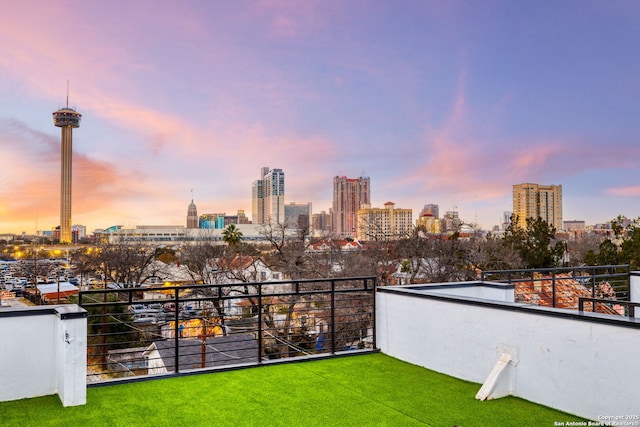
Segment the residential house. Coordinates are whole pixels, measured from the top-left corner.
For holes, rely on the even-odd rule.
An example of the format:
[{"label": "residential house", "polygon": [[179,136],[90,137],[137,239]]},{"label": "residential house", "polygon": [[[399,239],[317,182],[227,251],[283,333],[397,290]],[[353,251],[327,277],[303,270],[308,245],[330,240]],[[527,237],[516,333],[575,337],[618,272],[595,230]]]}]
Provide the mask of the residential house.
[{"label": "residential house", "polygon": [[[254,364],[258,362],[259,347],[258,342],[252,334],[236,334],[232,335],[201,339],[179,339],[179,357],[178,361],[180,371],[186,370],[243,364]],[[147,362],[148,374],[164,374],[175,370],[176,355],[175,348],[175,340],[154,341],[143,354]]]}]

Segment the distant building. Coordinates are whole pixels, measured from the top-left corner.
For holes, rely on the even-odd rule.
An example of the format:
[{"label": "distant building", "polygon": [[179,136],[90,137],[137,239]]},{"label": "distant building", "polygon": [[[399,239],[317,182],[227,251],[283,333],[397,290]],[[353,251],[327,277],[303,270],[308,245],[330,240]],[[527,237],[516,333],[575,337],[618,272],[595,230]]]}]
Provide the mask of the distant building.
[{"label": "distant building", "polygon": [[443,231],[449,232],[458,230],[463,223],[463,222],[459,217],[458,211],[447,211],[444,216],[443,221]]},{"label": "distant building", "polygon": [[421,216],[417,220],[417,225],[423,228],[426,233],[433,234],[438,234],[442,232],[442,220],[423,210]]},{"label": "distant building", "polygon": [[294,202],[285,204],[285,219],[284,223],[287,228],[300,229],[310,229],[311,225],[312,203],[298,204]]},{"label": "distant building", "polygon": [[355,236],[357,231],[358,211],[362,206],[370,204],[370,177],[349,178],[336,176],[333,181],[333,200],[331,214],[333,232],[343,237],[350,236]]},{"label": "distant building", "polygon": [[199,228],[206,229],[219,229],[224,228],[224,219],[225,213],[209,213],[200,215],[199,220]]},{"label": "distant building", "polygon": [[[160,242],[165,244],[170,242],[177,243],[205,240],[222,244],[222,234],[225,228],[197,228],[189,229],[181,225],[139,225],[134,228],[125,228],[119,225],[103,229],[94,231],[94,235],[97,241],[105,243],[134,242]],[[240,224],[236,226],[243,234],[243,240],[248,241],[263,241],[265,237],[261,234],[262,226],[254,224]]]},{"label": "distant building", "polygon": [[525,229],[527,218],[531,218],[536,219],[540,218],[559,231],[562,230],[563,224],[562,197],[562,185],[543,185],[531,183],[524,183],[522,184],[513,185],[513,213],[517,216],[518,226]]},{"label": "distant building", "polygon": [[436,218],[439,218],[439,205],[435,204],[425,204],[423,208],[418,217],[429,216]]},{"label": "distant building", "polygon": [[198,228],[199,226],[197,208],[192,198],[191,202],[188,207],[187,218],[187,228]]},{"label": "distant building", "polygon": [[365,205],[357,211],[358,221],[357,238],[364,241],[375,240],[393,240],[409,236],[413,228],[413,224],[412,209],[396,209],[394,202],[388,202],[384,204],[384,208],[371,208],[370,205]]},{"label": "distant building", "polygon": [[243,210],[238,210],[237,215],[238,220],[237,224],[250,224],[251,222],[247,216],[245,215],[245,211]]},{"label": "distant building", "polygon": [[571,220],[567,221],[563,221],[563,230],[568,232],[571,231],[581,231],[586,229],[586,226],[585,221],[575,220]]},{"label": "distant building", "polygon": [[200,215],[199,220],[199,228],[208,229],[222,229],[231,224],[250,224],[250,222],[245,215],[243,210],[239,210],[237,215],[226,215],[226,213],[212,213],[204,214]]},{"label": "distant building", "polygon": [[77,225],[73,225],[71,229],[72,233],[72,240],[74,243],[87,238],[86,228],[87,227],[82,225],[76,224]]},{"label": "distant building", "polygon": [[503,231],[507,229],[511,223],[511,219],[512,213],[511,211],[503,211],[502,221],[501,226],[501,228]]},{"label": "distant building", "polygon": [[312,230],[316,233],[327,232],[331,231],[331,218],[329,214],[324,211],[319,212],[321,213],[316,214],[312,214]]},{"label": "distant building", "polygon": [[254,181],[252,189],[253,224],[267,224],[272,223],[283,224],[285,220],[284,203],[285,205],[285,177],[282,169],[274,169],[270,170],[268,166],[261,169],[261,179]]}]

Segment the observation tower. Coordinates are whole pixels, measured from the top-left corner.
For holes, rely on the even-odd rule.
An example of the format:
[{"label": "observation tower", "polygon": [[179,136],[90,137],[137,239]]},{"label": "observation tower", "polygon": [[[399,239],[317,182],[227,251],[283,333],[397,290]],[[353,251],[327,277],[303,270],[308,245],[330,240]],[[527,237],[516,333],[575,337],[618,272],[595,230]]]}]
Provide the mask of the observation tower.
[{"label": "observation tower", "polygon": [[60,220],[60,235],[59,239],[60,243],[72,243],[71,228],[71,200],[72,178],[72,128],[78,128],[80,124],[81,114],[68,106],[68,94],[67,96],[67,106],[58,110],[53,113],[53,117],[54,125],[61,128],[61,187]]}]

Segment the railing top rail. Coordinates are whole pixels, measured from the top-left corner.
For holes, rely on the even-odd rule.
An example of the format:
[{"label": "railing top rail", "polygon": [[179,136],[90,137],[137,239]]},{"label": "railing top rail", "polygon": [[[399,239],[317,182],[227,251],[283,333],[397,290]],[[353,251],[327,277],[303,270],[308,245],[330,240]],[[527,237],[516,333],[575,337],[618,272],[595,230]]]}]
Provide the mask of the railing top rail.
[{"label": "railing top rail", "polygon": [[215,284],[198,284],[180,285],[166,286],[162,285],[154,286],[139,286],[117,287],[112,287],[105,289],[93,289],[81,292],[88,293],[101,293],[117,291],[124,291],[133,290],[137,291],[156,290],[163,290],[167,291],[174,290],[183,290],[189,288],[204,288],[238,286],[250,286],[273,285],[315,283],[340,282],[356,281],[375,280],[376,276],[362,276],[360,277],[348,277],[313,279],[298,279],[271,281],[244,282]]},{"label": "railing top rail", "polygon": [[[518,269],[492,270],[487,270],[482,272],[482,275],[517,273],[553,272],[590,271],[608,269],[623,269],[630,270],[630,264],[620,264],[618,265],[609,265],[587,266],[563,267],[538,268]],[[611,273],[607,276],[616,275],[623,275],[626,273]]]},{"label": "railing top rail", "polygon": [[582,307],[582,302],[589,302],[610,303],[614,303],[620,305],[631,307],[640,307],[640,303],[620,300],[600,298],[584,297],[579,297],[579,307]]}]

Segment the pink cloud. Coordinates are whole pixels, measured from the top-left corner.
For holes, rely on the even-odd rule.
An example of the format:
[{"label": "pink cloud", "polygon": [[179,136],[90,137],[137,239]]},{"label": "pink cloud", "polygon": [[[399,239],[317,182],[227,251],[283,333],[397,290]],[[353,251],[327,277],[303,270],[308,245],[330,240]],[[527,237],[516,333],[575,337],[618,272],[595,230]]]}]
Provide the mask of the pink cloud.
[{"label": "pink cloud", "polygon": [[510,170],[509,173],[512,177],[525,180],[533,175],[537,179],[551,159],[556,159],[563,149],[562,145],[554,142],[545,144],[539,141],[532,144],[522,144],[521,147],[527,146],[527,149],[515,150],[512,153],[512,158],[508,165]]},{"label": "pink cloud", "polygon": [[636,185],[634,186],[616,187],[608,189],[606,192],[611,195],[627,197],[635,197],[640,196],[640,185]]},{"label": "pink cloud", "polygon": [[302,2],[294,0],[261,0],[255,9],[256,17],[260,16],[260,20],[266,19],[268,26],[268,33],[270,37],[286,39],[291,38],[296,38],[316,32],[328,24],[328,18],[333,15],[340,12],[343,7],[339,2],[331,3],[315,0],[310,0]]}]

